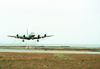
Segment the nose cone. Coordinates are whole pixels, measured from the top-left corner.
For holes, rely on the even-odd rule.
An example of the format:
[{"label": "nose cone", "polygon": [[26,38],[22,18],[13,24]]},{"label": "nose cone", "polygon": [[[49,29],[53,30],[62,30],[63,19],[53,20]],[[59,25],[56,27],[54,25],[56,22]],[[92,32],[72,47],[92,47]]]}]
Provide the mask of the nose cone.
[{"label": "nose cone", "polygon": [[34,38],[33,36],[32,39]]}]

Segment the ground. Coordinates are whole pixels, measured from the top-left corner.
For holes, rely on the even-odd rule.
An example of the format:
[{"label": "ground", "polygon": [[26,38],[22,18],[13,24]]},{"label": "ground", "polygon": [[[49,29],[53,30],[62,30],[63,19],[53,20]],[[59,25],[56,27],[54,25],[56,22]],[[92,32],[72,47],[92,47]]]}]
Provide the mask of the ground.
[{"label": "ground", "polygon": [[65,54],[61,53],[63,54],[59,53],[61,54],[57,53],[20,53],[4,52],[0,52],[0,69],[100,69],[100,54],[73,54],[63,53]]},{"label": "ground", "polygon": [[56,47],[50,46],[52,47],[45,46],[47,47],[42,46],[44,47],[38,46],[26,46],[28,47],[24,46],[18,46],[20,47],[16,46],[0,46],[0,49],[18,49],[31,50],[50,50],[63,51],[98,51],[99,53],[100,49],[100,48],[86,47],[71,47],[67,46],[63,47],[62,46]]}]

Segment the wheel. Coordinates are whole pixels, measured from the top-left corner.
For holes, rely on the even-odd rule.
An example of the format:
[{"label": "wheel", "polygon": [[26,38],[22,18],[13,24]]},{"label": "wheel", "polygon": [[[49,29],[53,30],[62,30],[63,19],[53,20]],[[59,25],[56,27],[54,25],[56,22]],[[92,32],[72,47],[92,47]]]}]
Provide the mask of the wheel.
[{"label": "wheel", "polygon": [[39,42],[39,40],[36,41]]},{"label": "wheel", "polygon": [[24,40],[21,41],[24,42]]}]

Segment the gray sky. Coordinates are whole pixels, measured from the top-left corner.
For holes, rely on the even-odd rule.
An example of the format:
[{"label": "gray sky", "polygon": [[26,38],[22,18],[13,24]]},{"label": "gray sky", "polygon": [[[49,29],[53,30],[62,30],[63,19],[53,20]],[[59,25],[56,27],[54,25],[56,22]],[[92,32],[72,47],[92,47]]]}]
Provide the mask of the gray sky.
[{"label": "gray sky", "polygon": [[[28,27],[29,33],[34,32],[37,34],[45,34],[43,33],[53,34],[54,36],[54,37],[43,39],[45,40],[40,40],[40,43],[51,44],[49,43],[56,44],[100,44],[100,7],[100,0],[0,0],[0,32],[1,30],[0,37],[0,43],[4,45],[6,44],[10,44],[14,42],[16,40],[13,38],[7,37],[7,35],[15,35],[18,33],[22,34],[26,34],[26,30]],[[27,41],[30,43],[36,43],[36,41]],[[22,41],[18,39],[17,38],[17,43]]]}]

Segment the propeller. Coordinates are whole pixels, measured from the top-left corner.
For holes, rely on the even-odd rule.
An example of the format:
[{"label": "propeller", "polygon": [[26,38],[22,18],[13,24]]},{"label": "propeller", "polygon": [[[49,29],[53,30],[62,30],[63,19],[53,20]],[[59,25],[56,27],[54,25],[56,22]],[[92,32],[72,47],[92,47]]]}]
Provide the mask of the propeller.
[{"label": "propeller", "polygon": [[17,33],[15,38],[20,38],[19,35],[21,33]]},{"label": "propeller", "polygon": [[24,40],[25,36],[24,34],[22,38],[23,38]]},{"label": "propeller", "polygon": [[17,38],[20,36],[17,34],[16,37]]},{"label": "propeller", "polygon": [[40,37],[40,35],[38,35],[38,40]]},{"label": "propeller", "polygon": [[48,34],[44,34],[44,37],[48,36],[46,35]]},{"label": "propeller", "polygon": [[23,38],[25,38],[25,35],[23,35]]}]

